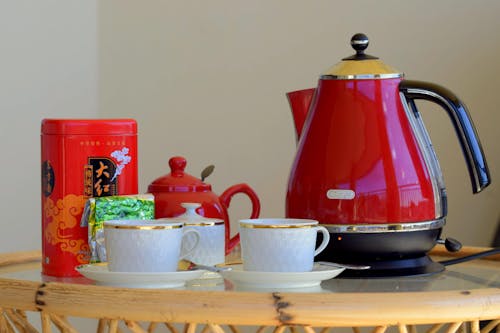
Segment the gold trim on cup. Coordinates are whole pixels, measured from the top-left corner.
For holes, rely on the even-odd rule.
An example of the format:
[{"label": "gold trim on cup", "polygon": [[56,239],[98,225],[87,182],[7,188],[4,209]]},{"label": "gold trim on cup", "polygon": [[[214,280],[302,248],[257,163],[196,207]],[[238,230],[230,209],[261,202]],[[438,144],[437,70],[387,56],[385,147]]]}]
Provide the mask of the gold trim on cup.
[{"label": "gold trim on cup", "polygon": [[118,225],[114,224],[108,225],[110,224],[104,224],[104,228],[107,229],[123,229],[144,230],[151,230],[172,229],[178,229],[183,227],[183,225],[181,224],[167,225],[123,225],[125,224]]},{"label": "gold trim on cup", "polygon": [[223,225],[224,223],[224,221],[216,222],[194,222],[196,223],[189,222],[185,222],[186,227],[189,226],[208,226]]}]

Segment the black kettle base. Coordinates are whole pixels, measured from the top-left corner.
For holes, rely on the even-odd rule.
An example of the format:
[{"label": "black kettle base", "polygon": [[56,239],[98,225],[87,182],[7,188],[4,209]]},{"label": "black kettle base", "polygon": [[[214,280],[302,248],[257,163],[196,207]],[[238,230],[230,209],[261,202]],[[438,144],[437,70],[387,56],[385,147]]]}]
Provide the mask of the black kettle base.
[{"label": "black kettle base", "polygon": [[423,276],[435,274],[444,271],[445,266],[432,260],[429,256],[425,255],[420,257],[378,261],[364,262],[348,262],[351,264],[357,264],[370,265],[371,268],[366,270],[346,270],[338,277],[343,278],[387,278],[394,277],[417,276]]},{"label": "black kettle base", "polygon": [[[330,241],[324,251],[315,258],[319,261],[328,261],[340,263],[368,265],[372,268],[365,270],[345,270],[339,277],[369,278],[416,276],[435,274],[444,271],[444,266],[433,261],[427,254],[435,245],[441,234],[441,228],[427,229],[403,232],[375,232],[371,233],[359,232],[338,232],[330,229]],[[322,239],[321,234],[318,234],[317,245]],[[327,229],[333,227],[326,224]]]}]

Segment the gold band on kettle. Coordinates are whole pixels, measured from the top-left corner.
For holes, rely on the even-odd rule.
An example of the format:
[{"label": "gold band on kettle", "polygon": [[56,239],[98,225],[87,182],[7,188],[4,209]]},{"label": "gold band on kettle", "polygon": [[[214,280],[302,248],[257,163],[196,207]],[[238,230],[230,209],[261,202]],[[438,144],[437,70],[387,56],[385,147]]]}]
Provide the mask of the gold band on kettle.
[{"label": "gold band on kettle", "polygon": [[317,225],[305,224],[296,224],[298,225],[292,224],[257,224],[240,222],[240,227],[258,229],[287,229],[292,228],[296,229],[301,228],[312,228],[316,226]]},{"label": "gold band on kettle", "polygon": [[437,229],[442,228],[445,224],[445,218],[441,218],[435,220],[419,222],[407,223],[379,224],[361,225],[355,225],[321,224],[323,226],[327,228],[330,233],[376,233],[399,232],[406,232],[423,231]]},{"label": "gold band on kettle", "polygon": [[400,78],[404,77],[404,74],[388,65],[377,59],[372,60],[364,60],[358,61],[348,60],[344,60],[334,65],[321,75],[321,79],[345,80],[356,79],[379,79]]}]

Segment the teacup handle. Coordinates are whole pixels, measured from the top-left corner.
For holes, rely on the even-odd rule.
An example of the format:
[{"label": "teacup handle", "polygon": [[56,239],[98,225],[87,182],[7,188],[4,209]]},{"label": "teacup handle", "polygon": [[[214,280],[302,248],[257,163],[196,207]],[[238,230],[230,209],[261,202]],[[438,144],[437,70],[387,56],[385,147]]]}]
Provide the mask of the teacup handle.
[{"label": "teacup handle", "polygon": [[[184,229],[182,238],[184,239],[187,235],[191,233],[195,236],[195,240],[191,248],[187,249],[186,250],[183,246],[181,249],[180,259],[184,259],[188,256],[192,254],[197,247],[199,243],[200,239],[200,234],[197,230],[188,228]],[[186,242],[182,242],[183,245]]]},{"label": "teacup handle", "polygon": [[330,238],[330,234],[328,230],[325,227],[321,226],[316,226],[317,232],[321,232],[323,236],[322,241],[322,242],[316,250],[315,249],[314,256],[315,256],[322,252],[327,246],[329,242]]}]

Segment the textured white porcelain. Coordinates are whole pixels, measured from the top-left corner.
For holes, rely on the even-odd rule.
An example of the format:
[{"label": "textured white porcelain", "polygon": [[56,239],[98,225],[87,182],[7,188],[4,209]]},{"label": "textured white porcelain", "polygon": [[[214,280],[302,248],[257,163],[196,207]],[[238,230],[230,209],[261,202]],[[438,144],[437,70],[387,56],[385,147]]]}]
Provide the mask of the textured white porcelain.
[{"label": "textured white porcelain", "polygon": [[[330,238],[328,230],[322,226],[318,226],[318,221],[302,219],[275,218],[273,219],[252,219],[240,220],[239,226],[240,230],[241,246],[243,266],[245,271],[273,272],[307,272],[313,270],[314,257],[326,248]],[[316,248],[316,240],[318,231],[322,233],[323,237],[322,243]]]},{"label": "textured white porcelain", "polygon": [[[305,288],[320,287],[322,281],[334,278],[344,271],[344,268],[327,266],[319,264],[314,264],[313,270],[305,272],[269,272],[247,271],[240,265],[230,265],[232,270],[220,272],[223,277],[231,281],[236,285],[238,290],[246,290],[250,291],[258,289],[274,289]],[[318,288],[315,292],[320,291],[322,288]],[[313,290],[304,290],[308,292]]]},{"label": "textured white porcelain", "polygon": [[[185,224],[191,228],[198,231],[200,235],[200,239],[199,244],[192,253],[186,256],[186,259],[198,264],[213,266],[214,265],[224,263],[225,259],[225,252],[224,245],[225,239],[224,234],[225,230],[224,225],[195,225]],[[190,248],[196,240],[194,235],[186,235],[183,241],[183,246]]]},{"label": "textured white porcelain", "polygon": [[[186,228],[182,222],[154,220],[113,220],[115,221],[104,221],[104,229],[106,249],[108,260],[108,269],[112,272],[172,272],[177,270],[178,260],[183,259],[194,251],[198,245],[199,241],[199,234],[195,229]],[[190,247],[187,246],[183,248],[181,254],[181,246],[183,238],[193,235],[194,239]]]},{"label": "textured white porcelain", "polygon": [[97,263],[77,266],[76,270],[86,277],[95,281],[96,284],[101,285],[106,285],[133,288],[180,288],[185,286],[188,281],[195,281],[201,277],[207,271],[199,270],[176,271],[170,272],[110,272],[106,263]]},{"label": "textured white porcelain", "polygon": [[[198,203],[181,203],[181,206],[187,209],[185,213],[173,219],[182,221],[188,227],[198,231],[200,236],[199,245],[185,258],[195,263],[211,266],[225,262],[225,231],[224,220],[204,217],[196,213],[196,209],[202,205]],[[187,235],[183,240],[183,247],[191,248],[196,239],[194,235]]]}]

